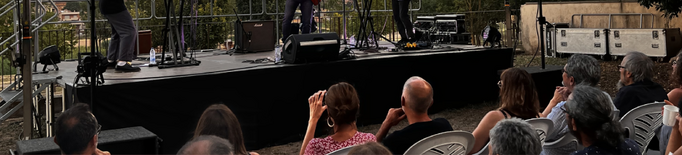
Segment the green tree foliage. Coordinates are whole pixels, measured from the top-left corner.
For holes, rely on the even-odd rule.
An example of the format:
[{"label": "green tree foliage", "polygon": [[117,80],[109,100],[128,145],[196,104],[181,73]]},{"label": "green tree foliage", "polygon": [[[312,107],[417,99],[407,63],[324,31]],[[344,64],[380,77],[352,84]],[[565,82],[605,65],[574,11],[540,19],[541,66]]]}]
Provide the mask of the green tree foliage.
[{"label": "green tree foliage", "polygon": [[79,12],[87,8],[82,7],[81,4],[82,3],[76,2],[67,2],[63,9],[68,10],[75,12]]},{"label": "green tree foliage", "polygon": [[682,12],[682,1],[678,0],[638,0],[640,4],[640,5],[644,6],[648,8],[654,7],[659,11],[664,13],[664,15],[663,16],[669,19],[671,19],[678,16],[679,13]]}]

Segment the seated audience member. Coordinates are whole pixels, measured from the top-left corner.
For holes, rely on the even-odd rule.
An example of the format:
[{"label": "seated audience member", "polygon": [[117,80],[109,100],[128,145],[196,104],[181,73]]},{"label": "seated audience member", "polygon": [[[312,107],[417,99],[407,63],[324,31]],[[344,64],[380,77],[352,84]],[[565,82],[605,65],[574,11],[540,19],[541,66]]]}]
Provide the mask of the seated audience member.
[{"label": "seated audience member", "polygon": [[501,80],[498,84],[500,88],[500,108],[489,112],[485,115],[473,132],[475,139],[475,144],[469,153],[472,154],[480,151],[488,143],[490,130],[500,121],[504,119],[516,117],[524,120],[526,119],[537,118],[539,115],[539,101],[535,85],[531,76],[527,71],[519,68],[511,68],[504,71],[501,76]]},{"label": "seated audience member", "polygon": [[[565,87],[558,87],[555,91],[554,96],[544,111],[542,115],[553,121],[554,125],[554,130],[547,134],[546,141],[551,142],[558,140],[568,133],[568,128],[566,122],[566,117],[564,112],[560,110],[566,102],[566,99],[577,85],[586,85],[596,87],[600,79],[600,64],[594,57],[585,55],[573,55],[568,60],[563,70],[562,77],[562,83]],[[560,148],[544,149],[542,153],[543,155],[564,154],[570,154],[571,152],[578,151],[570,147],[558,147]],[[609,103],[613,105],[610,96],[609,98]],[[604,94],[608,95],[605,91]]]},{"label": "seated audience member", "polygon": [[[628,52],[621,63],[618,67],[620,72],[620,79],[617,84],[618,92],[614,100],[615,107],[620,110],[620,117],[622,117],[628,112],[638,106],[655,102],[662,102],[668,99],[667,93],[662,86],[652,81],[654,74],[655,74],[653,69],[654,63],[649,57],[642,53],[638,52]],[[662,152],[665,152],[659,144],[661,140],[667,139],[669,135],[661,136],[661,129],[657,128],[655,131],[656,135],[649,144],[647,148],[656,149]]]},{"label": "seated audience member", "polygon": [[539,155],[542,150],[542,144],[539,137],[537,133],[529,123],[520,119],[515,118],[500,120],[490,131],[490,145],[489,150],[490,154],[495,155]]},{"label": "seated audience member", "polygon": [[[451,125],[446,119],[442,118],[431,119],[428,115],[428,109],[433,103],[433,89],[427,81],[419,77],[414,76],[408,79],[404,85],[401,100],[401,108],[395,108],[389,109],[388,113],[377,134],[377,140],[382,143],[394,154],[403,154],[407,149],[420,140],[429,136],[439,133],[453,130]],[[409,125],[401,130],[395,131],[391,134],[386,136],[389,130],[403,119],[407,119]]]},{"label": "seated audience member", "polygon": [[349,151],[348,155],[392,155],[392,153],[385,147],[379,143],[375,142],[367,142],[367,143],[360,145],[355,146]]},{"label": "seated audience member", "polygon": [[195,137],[193,140],[188,142],[179,150],[178,155],[233,155],[233,148],[229,141],[225,139],[212,135],[202,135],[198,137]]},{"label": "seated audience member", "polygon": [[244,144],[244,140],[242,132],[239,121],[235,115],[226,105],[222,104],[213,104],[206,109],[201,116],[196,127],[193,138],[194,139],[202,135],[213,135],[229,140],[234,146],[234,153],[237,155],[258,155],[254,152],[247,152]]},{"label": "seated audience member", "polygon": [[679,104],[678,103],[682,97],[682,63],[678,64],[679,61],[682,56],[682,51],[680,51],[677,56],[673,58],[672,65],[673,70],[672,70],[670,78],[670,82],[676,87],[667,94],[669,101],[675,105]]},{"label": "seated audience member", "polygon": [[95,117],[91,112],[89,106],[86,104],[80,103],[66,110],[56,119],[55,126],[55,134],[54,141],[59,147],[62,153],[67,155],[76,154],[108,155],[111,154],[107,151],[102,151],[97,148],[98,140],[98,135],[101,129],[101,127]]},{"label": "seated audience member", "polygon": [[614,100],[614,104],[620,111],[620,117],[621,117],[634,108],[644,104],[656,102],[662,102],[668,99],[667,93],[665,91],[662,86],[652,81],[654,74],[653,68],[654,64],[650,58],[644,54],[639,52],[628,52],[619,66],[620,75],[620,79],[617,84],[618,92]]},{"label": "seated audience member", "polygon": [[[679,66],[677,63],[682,56],[682,51],[680,51],[677,56],[673,60],[672,65],[673,69],[670,78],[670,82],[677,87],[667,94],[669,100],[664,102],[670,105],[674,105],[676,106],[680,103],[678,103],[682,97],[682,66]],[[659,150],[662,155],[668,155],[665,153],[668,145],[669,140],[670,136],[673,131],[673,127],[664,125],[662,125],[661,130],[659,136]]]},{"label": "seated audience member", "polygon": [[576,137],[579,143],[583,145],[585,149],[571,153],[574,155],[590,155],[594,154],[605,155],[641,155],[640,149],[636,142],[624,137],[624,131],[619,122],[614,119],[612,114],[613,108],[609,101],[609,96],[602,93],[602,91],[594,87],[579,85],[574,88],[574,90],[568,98],[567,102],[562,110],[566,112],[568,126],[572,135]]},{"label": "seated audience member", "polygon": [[[667,144],[667,148],[665,152],[663,153],[666,155],[670,155],[668,154],[673,153],[675,155],[682,155],[682,128],[681,130],[682,124],[681,126],[682,121],[682,117],[679,113],[676,117],[676,122],[672,128],[671,131],[670,138]],[[678,104],[677,107],[680,108],[681,104]]]},{"label": "seated audience member", "polygon": [[[300,152],[301,155],[324,155],[343,148],[377,140],[372,133],[366,133],[358,132],[356,125],[355,125],[360,106],[360,102],[355,88],[350,84],[342,82],[333,85],[327,90],[318,92],[314,94],[308,99],[310,111],[310,117],[306,133]],[[315,129],[318,121],[326,109],[328,116],[326,120],[327,125],[333,129],[333,135],[323,138],[314,138]]]}]

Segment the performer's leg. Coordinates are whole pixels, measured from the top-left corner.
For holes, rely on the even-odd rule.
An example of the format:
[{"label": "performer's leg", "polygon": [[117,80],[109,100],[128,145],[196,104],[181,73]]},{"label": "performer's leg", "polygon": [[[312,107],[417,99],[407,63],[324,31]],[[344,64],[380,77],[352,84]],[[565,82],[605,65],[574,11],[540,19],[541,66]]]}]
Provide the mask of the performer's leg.
[{"label": "performer's leg", "polygon": [[405,26],[403,26],[403,23],[401,19],[400,12],[400,7],[399,3],[401,3],[397,0],[392,0],[392,4],[393,14],[394,19],[397,26],[397,29],[401,37],[401,39],[402,41],[407,40],[409,39],[405,32]]},{"label": "performer's leg", "polygon": [[[111,25],[111,29],[112,35],[109,44],[107,52],[107,59],[108,59],[110,63],[115,64],[118,59],[120,37],[117,32],[113,25]],[[108,15],[104,15],[105,19],[107,16]],[[111,65],[112,67],[115,65]]]},{"label": "performer's leg", "polygon": [[294,17],[295,11],[299,4],[296,0],[286,0],[284,16],[282,26],[282,33],[283,31],[282,42],[283,42],[288,38],[291,33],[291,23]]},{"label": "performer's leg", "polygon": [[404,30],[411,41],[415,41],[416,39],[414,35],[414,31],[411,20],[409,14],[408,16],[410,0],[403,0],[399,2],[400,15],[401,21],[403,24],[405,30]]},{"label": "performer's leg", "polygon": [[131,62],[134,56],[133,52],[134,52],[135,43],[137,36],[137,31],[134,25],[132,18],[127,10],[117,13],[108,15],[108,21],[116,31],[120,37],[119,45],[118,50],[118,56],[116,70],[123,71],[138,71],[141,69],[132,66]]},{"label": "performer's leg", "polygon": [[108,21],[116,31],[120,37],[119,49],[118,56],[118,61],[132,61],[134,54],[133,55],[137,35],[137,31],[134,25],[132,18],[128,12],[129,11],[124,11],[116,14],[109,15]]},{"label": "performer's leg", "polygon": [[302,28],[302,34],[307,34],[311,32],[311,24],[313,19],[313,15],[312,11],[313,7],[313,4],[311,0],[302,0],[304,1],[300,3],[300,8],[302,16],[301,22],[302,24],[301,30]]}]

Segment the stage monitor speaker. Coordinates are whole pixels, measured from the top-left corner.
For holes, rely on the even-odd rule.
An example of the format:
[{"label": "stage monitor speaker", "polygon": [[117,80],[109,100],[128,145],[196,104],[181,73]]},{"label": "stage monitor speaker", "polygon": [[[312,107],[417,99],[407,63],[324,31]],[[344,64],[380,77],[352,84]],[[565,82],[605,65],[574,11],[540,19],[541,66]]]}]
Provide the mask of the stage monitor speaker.
[{"label": "stage monitor speaker", "polygon": [[292,64],[296,64],[313,62],[330,61],[338,60],[339,57],[340,43],[338,35],[335,33],[323,33],[321,34],[314,34],[292,35],[286,40],[284,46],[284,50],[282,54],[285,63]]},{"label": "stage monitor speaker", "polygon": [[[158,154],[160,145],[159,144],[160,139],[153,133],[140,126],[134,127],[101,131],[98,138],[98,148],[103,151],[108,151],[114,154]],[[55,144],[53,137],[19,141],[16,143],[17,147],[17,154],[61,154],[59,146]]]},{"label": "stage monitor speaker", "polygon": [[237,48],[237,52],[250,52],[273,51],[275,46],[274,21],[245,21],[240,23],[235,21],[235,41]]}]

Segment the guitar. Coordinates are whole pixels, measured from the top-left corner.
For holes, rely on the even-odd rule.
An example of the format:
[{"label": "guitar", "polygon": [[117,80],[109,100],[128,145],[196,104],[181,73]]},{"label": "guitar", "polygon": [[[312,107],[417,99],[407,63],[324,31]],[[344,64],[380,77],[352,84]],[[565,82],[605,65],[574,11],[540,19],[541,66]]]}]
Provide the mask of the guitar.
[{"label": "guitar", "polygon": [[319,5],[319,2],[322,0],[310,0],[312,1],[314,5]]}]

